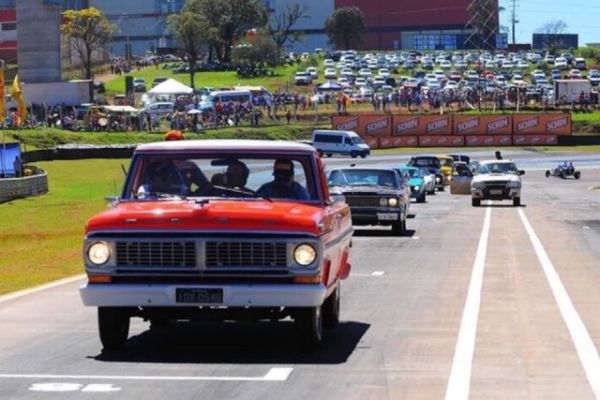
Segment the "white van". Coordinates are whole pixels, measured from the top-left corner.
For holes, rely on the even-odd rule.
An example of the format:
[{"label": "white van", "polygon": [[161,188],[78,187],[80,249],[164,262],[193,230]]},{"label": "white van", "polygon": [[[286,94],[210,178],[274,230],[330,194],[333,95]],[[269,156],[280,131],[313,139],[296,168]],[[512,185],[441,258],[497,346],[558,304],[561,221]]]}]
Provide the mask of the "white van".
[{"label": "white van", "polygon": [[144,108],[144,112],[150,114],[155,114],[161,116],[168,115],[173,113],[175,109],[175,104],[172,102],[158,102],[154,103],[147,104]]},{"label": "white van", "polygon": [[232,101],[237,102],[252,102],[252,93],[248,90],[224,90],[222,91],[214,91],[210,93],[209,98],[211,102],[228,102]]},{"label": "white van", "polygon": [[354,132],[350,131],[334,130],[315,130],[312,134],[312,145],[318,150],[320,154],[326,154],[329,158],[334,154],[338,154],[349,155],[354,158],[358,156],[364,158],[370,154],[370,147],[362,141],[361,137]]}]

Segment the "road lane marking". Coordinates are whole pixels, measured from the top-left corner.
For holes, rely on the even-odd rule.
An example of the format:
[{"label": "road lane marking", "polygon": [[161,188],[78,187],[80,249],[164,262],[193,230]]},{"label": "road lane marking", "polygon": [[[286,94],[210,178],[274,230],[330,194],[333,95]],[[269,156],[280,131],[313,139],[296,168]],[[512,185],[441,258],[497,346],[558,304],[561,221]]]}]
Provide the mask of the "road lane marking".
[{"label": "road lane marking", "polygon": [[460,400],[469,398],[470,385],[473,357],[475,345],[480,305],[485,263],[489,233],[491,216],[491,208],[487,208],[480,238],[472,271],[468,292],[462,317],[445,398],[447,400]]},{"label": "road lane marking", "polygon": [[0,379],[62,379],[85,380],[117,380],[150,381],[154,380],[159,381],[286,381],[294,368],[288,368],[280,367],[278,368],[271,368],[263,377],[249,377],[241,376],[237,377],[217,376],[148,376],[144,375],[138,376],[93,375],[69,375],[47,374],[0,374]]},{"label": "road lane marking", "polygon": [[385,271],[375,271],[370,274],[373,276],[383,276],[385,273]]},{"label": "road lane marking", "polygon": [[536,254],[541,265],[558,306],[562,316],[566,324],[585,372],[587,379],[591,386],[596,398],[600,400],[600,357],[596,348],[582,320],[574,306],[557,272],[539,239],[528,220],[523,210],[519,209],[519,215],[535,250]]},{"label": "road lane marking", "polygon": [[62,279],[28,289],[22,290],[4,295],[0,296],[0,303],[6,302],[8,301],[17,299],[28,295],[36,293],[53,288],[64,285],[84,279],[87,276],[84,274],[80,274],[78,275]]}]

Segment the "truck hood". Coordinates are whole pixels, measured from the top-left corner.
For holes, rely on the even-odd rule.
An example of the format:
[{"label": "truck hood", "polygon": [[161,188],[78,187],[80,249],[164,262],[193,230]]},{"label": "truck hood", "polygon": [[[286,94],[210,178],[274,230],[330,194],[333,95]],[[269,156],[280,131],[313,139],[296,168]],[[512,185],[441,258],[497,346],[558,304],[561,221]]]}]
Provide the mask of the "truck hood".
[{"label": "truck hood", "polygon": [[136,231],[141,230],[188,230],[241,231],[256,232],[273,231],[300,232],[317,235],[321,232],[319,227],[324,217],[324,212],[319,205],[280,201],[241,201],[223,200],[211,201],[207,203],[198,203],[186,200],[169,201],[121,202],[112,209],[97,215],[90,219],[86,225],[86,233],[97,231],[124,230]]}]

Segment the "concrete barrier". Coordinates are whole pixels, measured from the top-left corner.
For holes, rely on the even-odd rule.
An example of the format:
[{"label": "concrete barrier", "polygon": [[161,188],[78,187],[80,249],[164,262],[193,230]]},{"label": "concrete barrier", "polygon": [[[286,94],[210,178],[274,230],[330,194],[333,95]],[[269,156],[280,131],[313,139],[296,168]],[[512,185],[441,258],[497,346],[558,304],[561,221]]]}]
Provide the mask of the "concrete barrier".
[{"label": "concrete barrier", "polygon": [[36,167],[28,166],[28,168],[33,168],[35,172],[35,175],[18,178],[8,178],[0,179],[0,203],[20,198],[24,198],[44,194],[48,192],[48,182],[47,175],[45,171]]}]

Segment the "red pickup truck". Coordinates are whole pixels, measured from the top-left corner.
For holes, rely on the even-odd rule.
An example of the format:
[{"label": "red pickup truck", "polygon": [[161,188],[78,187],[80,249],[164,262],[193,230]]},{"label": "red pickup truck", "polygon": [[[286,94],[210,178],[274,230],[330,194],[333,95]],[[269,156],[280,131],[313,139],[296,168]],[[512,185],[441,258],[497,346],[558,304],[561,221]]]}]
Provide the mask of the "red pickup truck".
[{"label": "red pickup truck", "polygon": [[90,219],[86,225],[83,255],[88,282],[79,289],[84,305],[97,307],[100,339],[105,350],[118,350],[127,344],[130,317],[139,317],[150,322],[150,327],[167,326],[171,320],[235,320],[239,319],[274,320],[293,317],[300,342],[306,347],[317,347],[322,341],[323,326],[335,326],[339,320],[340,282],[350,274],[349,253],[353,231],[349,207],[344,201],[330,196],[323,163],[316,150],[308,145],[289,142],[238,140],[205,140],[201,141],[173,141],[141,145],[135,151],[121,195],[108,210]]}]

